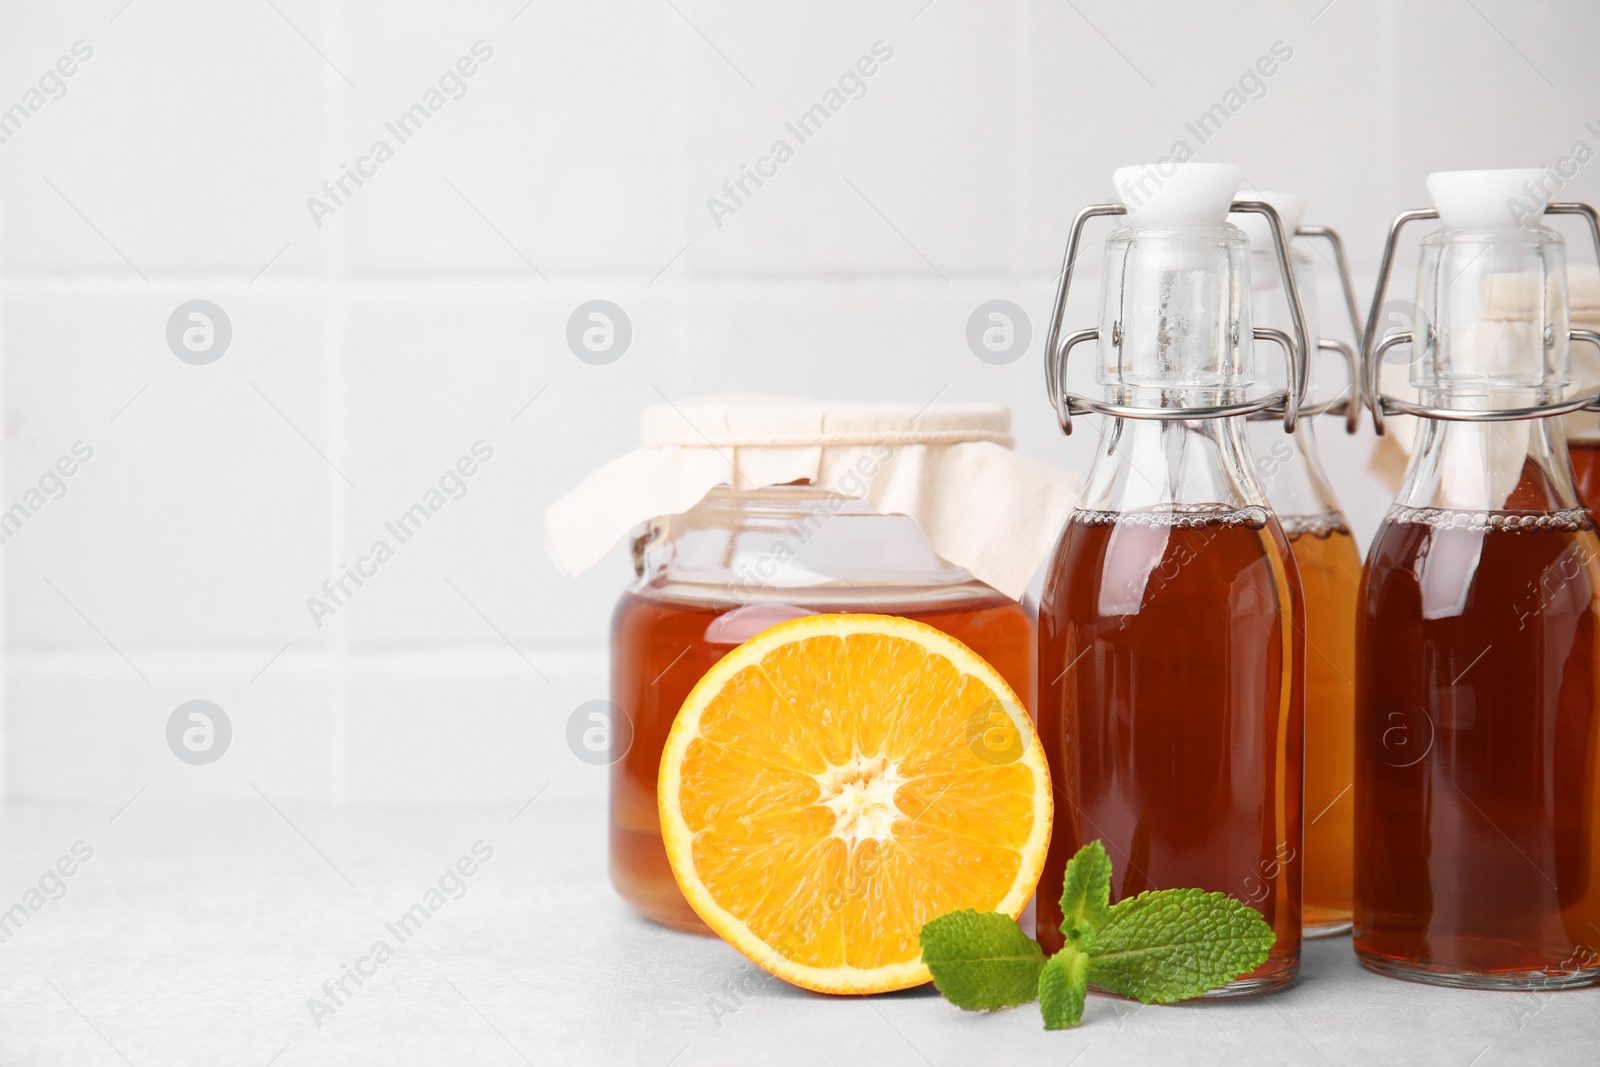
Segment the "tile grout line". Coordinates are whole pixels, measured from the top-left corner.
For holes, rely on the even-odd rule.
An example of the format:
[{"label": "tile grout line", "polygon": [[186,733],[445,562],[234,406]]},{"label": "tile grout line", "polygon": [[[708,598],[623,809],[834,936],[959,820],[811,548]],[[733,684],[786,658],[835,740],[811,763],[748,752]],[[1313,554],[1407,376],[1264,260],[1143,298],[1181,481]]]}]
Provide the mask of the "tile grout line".
[{"label": "tile grout line", "polygon": [[[330,227],[326,235],[322,271],[329,292],[323,325],[323,345],[328,357],[325,393],[329,430],[328,447],[342,469],[350,466],[350,445],[345,418],[348,308],[345,280],[348,276],[348,218],[345,225]],[[331,636],[332,682],[330,697],[330,737],[331,789],[337,803],[348,802],[350,795],[349,741],[350,641],[347,627],[338,627]],[[351,124],[347,95],[330,70],[323,71],[322,94],[325,104],[324,142],[331,159],[342,159]],[[339,559],[350,523],[350,491],[338,478],[325,478],[329,501],[328,573],[338,574]],[[349,7],[348,0],[324,6],[322,20],[329,52],[348,64],[345,31]]]},{"label": "tile grout line", "polygon": [[[0,611],[0,799],[8,800],[12,797],[10,716],[9,697],[13,690],[11,673],[10,629],[7,618],[9,611]],[[10,365],[5,346],[5,332],[0,329],[0,412],[8,410],[6,404],[9,398],[9,377],[7,370]],[[0,566],[0,604],[11,604],[9,574],[11,569],[9,562]],[[0,311],[9,304],[12,278],[0,274]],[[0,211],[0,247],[4,247],[6,213]],[[9,478],[0,475],[0,487],[9,495]]]},{"label": "tile grout line", "polygon": [[[250,666],[245,682],[269,659],[282,655],[286,645],[267,638],[257,641],[226,643],[124,644],[170,669],[173,659],[186,659],[202,670],[215,669],[220,657],[236,657],[238,666]],[[502,641],[477,638],[469,641],[441,643],[433,640],[364,643],[348,649],[348,655],[355,659],[385,659],[398,656],[473,659],[486,652],[501,654],[506,648]],[[122,663],[116,653],[97,641],[77,641],[65,643],[14,645],[8,650],[13,656],[36,663],[93,660]],[[557,655],[606,652],[607,642],[603,634],[590,641],[577,642],[553,639],[523,633],[513,638],[521,646]],[[280,633],[277,639],[295,647],[294,661],[330,660],[341,653],[329,645],[317,646]]]},{"label": "tile grout line", "polygon": [[[156,272],[148,283],[95,271],[7,270],[0,275],[9,287],[31,294],[92,292],[113,295],[147,292],[149,286],[186,290],[201,285],[255,292],[291,291],[299,295],[317,295],[327,280],[326,273],[297,273],[290,269],[273,270],[252,282],[252,271],[229,273],[223,268],[210,273],[198,269],[167,273]],[[347,283],[356,290],[423,290],[442,284],[473,290],[515,290],[517,296],[540,292],[550,283],[579,289],[600,284],[622,284],[647,289],[666,264],[679,274],[681,262],[666,263],[670,249],[664,249],[660,258],[646,265],[566,271],[546,284],[534,276],[500,272],[437,269],[383,273],[350,272]],[[761,268],[742,270],[723,268],[704,269],[691,275],[692,283],[709,286],[736,284],[757,288],[816,284],[849,285],[869,284],[913,286],[931,281],[926,272],[866,267],[855,271]],[[1059,261],[1007,269],[946,267],[950,282],[980,288],[1001,285],[1040,284],[1051,288],[1060,268]],[[1078,271],[1087,277],[1100,269],[1099,262],[1080,257]],[[686,256],[701,246],[687,238],[679,238],[678,253]],[[1352,276],[1359,285],[1375,272],[1352,269]]]}]

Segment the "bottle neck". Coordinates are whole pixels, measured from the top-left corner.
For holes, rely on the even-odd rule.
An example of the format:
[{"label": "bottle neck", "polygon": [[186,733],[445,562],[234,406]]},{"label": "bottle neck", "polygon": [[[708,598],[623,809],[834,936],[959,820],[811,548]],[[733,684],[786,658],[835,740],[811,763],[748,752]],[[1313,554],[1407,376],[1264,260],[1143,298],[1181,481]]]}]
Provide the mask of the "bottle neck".
[{"label": "bottle neck", "polygon": [[1412,458],[1395,503],[1402,506],[1474,511],[1556,512],[1582,506],[1576,493],[1562,420],[1556,417],[1480,423],[1419,418]]},{"label": "bottle neck", "polygon": [[1290,517],[1341,516],[1341,509],[1321,467],[1317,450],[1314,419],[1300,419],[1294,434],[1286,434],[1278,420],[1252,422],[1248,430],[1252,462],[1274,511],[1285,521]]},{"label": "bottle neck", "polygon": [[1223,505],[1230,508],[1267,507],[1267,496],[1249,460],[1242,418],[1172,421],[1137,418],[1107,421],[1080,506],[1087,510],[1115,512],[1168,509],[1185,505]]},{"label": "bottle neck", "polygon": [[1097,379],[1110,402],[1133,407],[1200,407],[1237,402],[1253,381],[1254,366],[1248,241],[1242,232],[1218,218],[1214,224],[1144,225],[1132,223],[1107,237],[1099,326]]}]

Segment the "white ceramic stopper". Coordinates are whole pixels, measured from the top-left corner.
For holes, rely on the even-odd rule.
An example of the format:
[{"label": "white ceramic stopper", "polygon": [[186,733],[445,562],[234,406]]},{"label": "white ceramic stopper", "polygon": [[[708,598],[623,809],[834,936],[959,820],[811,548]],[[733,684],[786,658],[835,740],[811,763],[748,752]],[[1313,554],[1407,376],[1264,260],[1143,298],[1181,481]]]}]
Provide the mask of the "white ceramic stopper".
[{"label": "white ceramic stopper", "polygon": [[1117,197],[1128,207],[1130,224],[1159,226],[1220,225],[1226,220],[1228,209],[1243,180],[1243,168],[1228,164],[1166,162],[1118,168],[1112,176]]},{"label": "white ceramic stopper", "polygon": [[1426,187],[1446,228],[1471,230],[1506,227],[1532,228],[1539,225],[1542,212],[1549,198],[1539,185],[1546,172],[1536,168],[1438,172],[1428,175]]}]

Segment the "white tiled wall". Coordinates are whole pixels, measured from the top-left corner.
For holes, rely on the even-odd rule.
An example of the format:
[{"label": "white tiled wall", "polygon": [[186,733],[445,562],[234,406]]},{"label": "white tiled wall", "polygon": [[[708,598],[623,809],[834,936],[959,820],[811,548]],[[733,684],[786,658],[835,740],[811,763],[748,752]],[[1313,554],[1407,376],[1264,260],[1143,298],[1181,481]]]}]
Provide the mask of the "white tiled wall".
[{"label": "white tiled wall", "polygon": [[[5,601],[4,793],[118,806],[147,786],[145,803],[263,794],[276,799],[435,802],[600,794],[605,772],[574,760],[564,743],[567,714],[604,690],[606,618],[628,571],[620,553],[577,581],[557,575],[540,547],[541,509],[593,467],[630,446],[642,406],[714,390],[869,399],[999,399],[1014,405],[1022,449],[1061,464],[1082,464],[1091,435],[1061,440],[1041,396],[1038,348],[1066,227],[1077,206],[1106,197],[1112,167],[1158,157],[1183,138],[1203,160],[1240,162],[1256,188],[1297,188],[1349,241],[1364,300],[1388,218],[1423,201],[1422,176],[1435,168],[1552,163],[1581,139],[1600,149],[1600,7],[1575,2],[1316,0],[1208,3],[898,0],[749,5],[728,0],[341,0],[222,4],[183,0],[0,4],[0,110],[20,101],[77,41],[93,52],[0,147],[0,332],[6,424],[3,509],[81,440],[94,454],[1,550]],[[494,454],[423,531],[319,627],[305,603],[479,441]],[[735,211],[715,220],[706,205],[868,56],[844,106]],[[432,88],[448,101],[335,211],[316,220],[306,205]],[[999,296],[1033,313],[1035,349],[1008,368],[981,364],[964,345],[966,317]],[[236,731],[228,756],[205,768],[174,760],[163,734],[173,708],[195,697],[224,706]],[[619,363],[590,367],[565,348],[567,315],[594,297],[625,307],[635,340]],[[220,304],[234,328],[230,350],[208,367],[179,362],[164,339],[169,314],[196,297]],[[1372,441],[1328,434],[1329,468],[1362,535],[1372,530],[1388,492],[1365,468]],[[1186,127],[1278,43],[1292,54],[1213,139],[1200,144]],[[1562,196],[1600,200],[1600,163],[1591,163]]]}]

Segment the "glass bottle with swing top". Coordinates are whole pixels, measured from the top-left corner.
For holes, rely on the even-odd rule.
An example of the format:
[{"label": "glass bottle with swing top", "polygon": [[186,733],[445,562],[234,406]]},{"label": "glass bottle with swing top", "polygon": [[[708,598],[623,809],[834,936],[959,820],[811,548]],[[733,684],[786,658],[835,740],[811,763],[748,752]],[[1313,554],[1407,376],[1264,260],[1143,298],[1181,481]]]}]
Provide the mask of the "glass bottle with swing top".
[{"label": "glass bottle with swing top", "polygon": [[[1434,173],[1427,182],[1436,207],[1398,215],[1385,248],[1374,307],[1382,306],[1400,229],[1409,222],[1438,219],[1441,225],[1422,240],[1417,284],[1418,328],[1377,339],[1374,315],[1363,346],[1369,409],[1381,434],[1386,415],[1416,415],[1418,434],[1404,481],[1368,553],[1358,615],[1354,945],[1365,967],[1392,976],[1459,987],[1544,990],[1600,983],[1600,541],[1576,490],[1560,415],[1600,406],[1600,394],[1567,397],[1572,343],[1600,344],[1600,334],[1569,326],[1564,240],[1549,224],[1551,215],[1578,215],[1600,254],[1600,219],[1588,204],[1553,204],[1523,218],[1507,210],[1539,170]],[[1408,344],[1416,403],[1378,392],[1378,366],[1390,350]]]},{"label": "glass bottle with swing top", "polygon": [[[1185,164],[1119,170],[1115,186],[1130,191],[1127,202],[1086,207],[1073,223],[1046,350],[1047,388],[1065,433],[1089,412],[1106,415],[1088,485],[1047,566],[1039,613],[1039,732],[1060,792],[1051,849],[1038,894],[1038,938],[1048,951],[1061,947],[1059,899],[1066,862],[1087,840],[1102,840],[1114,864],[1113,902],[1152,889],[1194,887],[1233,895],[1259,910],[1278,936],[1264,965],[1208,996],[1234,996],[1286,985],[1299,970],[1301,934],[1303,631],[1301,591],[1292,552],[1249,456],[1243,416],[1271,409],[1292,432],[1303,396],[1307,333],[1279,215],[1268,203],[1234,200],[1242,175],[1236,166]],[[1292,317],[1292,333],[1251,323],[1251,243],[1227,218],[1229,211],[1261,213],[1268,221]],[[1118,215],[1124,224],[1107,238],[1099,326],[1062,334],[1074,263],[1087,221]],[[1272,342],[1288,357],[1287,387],[1262,396],[1251,392],[1257,340]],[[1103,400],[1068,393],[1067,364],[1072,348],[1094,341]]]}]

